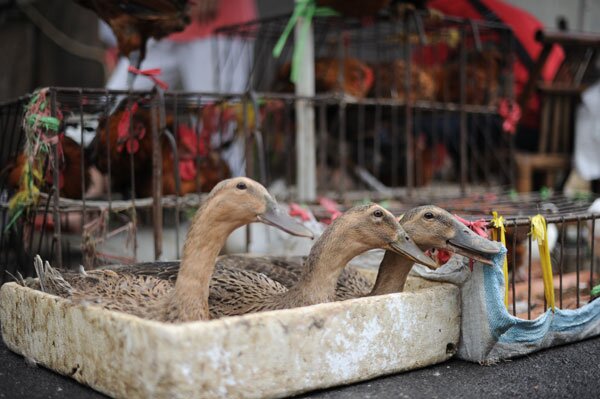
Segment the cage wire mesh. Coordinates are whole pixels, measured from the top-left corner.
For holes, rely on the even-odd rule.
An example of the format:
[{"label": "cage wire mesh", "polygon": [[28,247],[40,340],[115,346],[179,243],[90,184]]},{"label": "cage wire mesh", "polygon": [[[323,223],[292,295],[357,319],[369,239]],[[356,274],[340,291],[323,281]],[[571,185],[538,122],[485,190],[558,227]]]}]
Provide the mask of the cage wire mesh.
[{"label": "cage wire mesh", "polygon": [[[354,20],[335,17],[313,19],[316,87],[315,103],[318,143],[318,180],[320,188],[326,189],[333,176],[338,180],[340,193],[359,188],[414,187],[441,181],[459,182],[464,189],[467,184],[507,185],[512,183],[511,135],[502,132],[498,104],[501,100],[512,101],[513,36],[505,25],[454,18],[423,17],[416,13],[402,20],[389,17],[378,17],[366,25]],[[247,44],[236,48],[241,52],[254,49],[248,90],[263,93],[294,93],[294,86],[290,79],[295,41],[290,35],[278,59],[271,55],[282,35],[288,20],[288,15],[239,25],[221,28],[218,34]],[[246,59],[232,51],[224,51],[230,41],[217,41],[215,53],[223,55],[217,62],[219,68],[226,66],[233,69],[237,59]]]},{"label": "cage wire mesh", "polygon": [[[513,36],[503,25],[447,18],[427,19],[416,15],[400,21],[380,17],[368,25],[338,18],[319,18],[314,21],[317,95],[307,99],[315,110],[318,193],[338,200],[343,208],[367,200],[384,201],[396,214],[421,203],[434,203],[463,216],[488,218],[493,209],[507,219],[511,290],[511,312],[532,318],[543,307],[536,284],[537,263],[529,235],[529,217],[542,212],[556,231],[553,255],[560,307],[578,306],[590,300],[589,288],[598,282],[595,260],[596,216],[588,212],[590,199],[575,200],[542,192],[518,196],[502,187],[512,185],[512,136],[501,130],[502,117],[498,112],[499,100],[512,101]],[[76,88],[48,88],[53,115],[63,115],[53,151],[62,155],[43,159],[40,201],[10,228],[10,199],[20,188],[25,138],[21,123],[30,97],[1,105],[0,190],[2,229],[0,236],[0,281],[7,280],[7,272],[32,275],[32,255],[38,253],[63,267],[86,266],[178,258],[191,211],[201,203],[204,195],[217,182],[232,175],[246,174],[277,190],[279,199],[296,201],[296,145],[296,97],[290,79],[293,38],[284,46],[281,58],[270,55],[288,20],[284,16],[221,29],[219,33],[230,40],[215,41],[216,69],[251,75],[247,93],[226,93],[228,82],[219,82],[223,93],[131,92]],[[254,58],[249,70],[238,62],[241,52]],[[308,204],[318,217],[328,216],[321,206]]]},{"label": "cage wire mesh", "polygon": [[[200,94],[156,93],[130,93],[90,89],[50,88],[45,96],[53,99],[52,114],[61,116],[61,127],[52,146],[58,157],[42,157],[39,201],[8,228],[14,217],[10,199],[24,189],[23,176],[29,162],[24,153],[25,141],[22,120],[28,99],[2,106],[2,124],[6,127],[2,132],[2,241],[3,269],[14,274],[16,265],[31,265],[31,254],[40,253],[64,266],[83,264],[88,267],[117,262],[131,263],[138,259],[161,256],[164,240],[172,250],[164,256],[178,257],[186,228],[180,224],[188,209],[199,206],[202,196],[222,179],[245,172],[245,140],[252,141],[253,135],[245,124],[253,110],[251,101],[244,97],[206,96]],[[163,236],[163,224],[173,228],[173,237]],[[26,266],[21,272],[31,274],[32,270]],[[158,142],[158,151],[152,146]]]},{"label": "cage wire mesh", "polygon": [[491,214],[495,211],[505,219],[507,255],[509,274],[509,311],[514,315],[528,319],[533,319],[547,310],[541,273],[540,254],[534,239],[532,242],[532,216],[539,214],[545,217],[547,224],[547,236],[554,276],[554,287],[557,306],[564,309],[575,309],[594,299],[589,292],[600,281],[600,271],[597,266],[599,237],[598,232],[598,215],[591,211],[591,197],[571,198],[547,191],[517,194],[513,191],[483,190],[478,193],[453,197],[432,197],[416,201],[409,199],[405,203],[390,204],[391,209],[398,213],[417,205],[433,203],[469,220],[483,219],[487,222],[489,230],[493,229]]}]

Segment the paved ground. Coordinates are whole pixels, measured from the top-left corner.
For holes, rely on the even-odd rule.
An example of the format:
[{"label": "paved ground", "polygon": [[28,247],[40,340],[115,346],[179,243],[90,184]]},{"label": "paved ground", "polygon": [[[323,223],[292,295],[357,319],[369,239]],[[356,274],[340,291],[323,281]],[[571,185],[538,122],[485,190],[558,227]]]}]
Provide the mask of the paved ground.
[{"label": "paved ground", "polygon": [[[518,397],[537,398],[600,398],[600,337],[582,342],[543,351],[530,356],[486,367],[457,360],[452,360],[442,364],[406,373],[381,378],[354,385],[317,392],[302,396],[308,398],[481,398],[495,397],[512,398]],[[104,398],[104,396],[70,379],[43,368],[28,366],[22,357],[10,352],[0,340],[0,398],[62,398]]]}]

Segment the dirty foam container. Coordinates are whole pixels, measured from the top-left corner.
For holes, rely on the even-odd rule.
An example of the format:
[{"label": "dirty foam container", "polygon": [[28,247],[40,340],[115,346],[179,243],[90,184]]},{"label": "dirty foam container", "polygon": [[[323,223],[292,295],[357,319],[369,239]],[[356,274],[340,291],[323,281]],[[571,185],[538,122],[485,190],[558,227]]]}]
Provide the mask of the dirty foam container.
[{"label": "dirty foam container", "polygon": [[258,313],[209,321],[172,324],[150,321],[126,314],[102,309],[92,305],[74,305],[70,301],[12,283],[5,284],[0,291],[0,320],[3,340],[10,349],[47,367],[113,397],[126,398],[279,397],[332,386],[346,384],[442,362],[452,356],[458,343],[460,320],[459,290],[455,286],[411,278],[404,293],[370,297],[293,309]]}]

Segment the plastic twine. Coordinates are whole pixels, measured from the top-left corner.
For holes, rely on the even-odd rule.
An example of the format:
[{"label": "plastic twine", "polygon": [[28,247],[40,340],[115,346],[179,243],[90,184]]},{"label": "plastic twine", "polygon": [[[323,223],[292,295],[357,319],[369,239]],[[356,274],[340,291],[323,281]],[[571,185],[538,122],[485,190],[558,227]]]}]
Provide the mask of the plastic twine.
[{"label": "plastic twine", "polygon": [[297,0],[295,6],[294,11],[276,44],[272,53],[275,58],[279,58],[291,32],[301,16],[305,20],[297,42],[294,47],[291,68],[290,79],[293,83],[297,83],[298,72],[301,61],[300,57],[301,51],[305,46],[312,20],[315,16],[320,17],[335,16],[339,15],[336,11],[328,7],[317,7],[314,0]]},{"label": "plastic twine", "polygon": [[161,69],[157,68],[145,70],[141,70],[134,67],[130,65],[127,70],[132,73],[137,75],[141,75],[147,77],[153,81],[155,85],[160,86],[163,90],[167,90],[169,86],[167,83],[157,78],[157,76],[161,74]]},{"label": "plastic twine", "polygon": [[547,232],[546,219],[541,215],[539,214],[531,218],[531,237],[537,241],[539,250],[544,286],[544,291],[547,304],[550,306],[553,312],[555,311],[555,303],[552,268],[548,243],[547,238]]},{"label": "plastic twine", "polygon": [[[487,227],[487,223],[484,219],[480,219],[475,221],[470,221],[463,218],[455,214],[454,215],[455,218],[466,226],[475,233],[480,236],[488,239]],[[469,261],[469,267],[472,272],[473,270],[473,266],[474,262],[472,258]]]},{"label": "plastic twine", "polygon": [[[493,218],[491,222],[494,228],[495,228],[492,232],[492,239],[496,241],[500,241],[506,248],[505,228],[504,223],[504,218],[495,211],[492,212]],[[504,284],[505,288],[504,293],[504,302],[507,309],[509,305],[509,297],[508,268],[507,255],[504,258],[503,264]]]},{"label": "plastic twine", "polygon": [[498,110],[499,114],[503,118],[503,122],[502,127],[504,131],[508,133],[515,134],[517,125],[520,120],[522,115],[520,106],[515,102],[504,99],[500,101]]}]

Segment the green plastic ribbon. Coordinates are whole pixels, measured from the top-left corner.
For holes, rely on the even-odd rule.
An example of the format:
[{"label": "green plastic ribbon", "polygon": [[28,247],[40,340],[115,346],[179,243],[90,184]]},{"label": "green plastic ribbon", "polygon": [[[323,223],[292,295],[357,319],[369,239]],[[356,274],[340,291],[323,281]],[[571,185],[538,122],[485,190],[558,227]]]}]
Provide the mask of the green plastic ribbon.
[{"label": "green plastic ribbon", "polygon": [[60,122],[58,118],[53,117],[49,116],[44,116],[30,115],[27,119],[27,123],[32,127],[39,123],[42,127],[46,130],[58,131],[60,126]]},{"label": "green plastic ribbon", "polygon": [[600,294],[600,285],[596,285],[591,291],[591,295],[592,297],[599,296]]},{"label": "green plastic ribbon", "polygon": [[315,0],[297,0],[294,11],[287,24],[282,34],[278,40],[273,50],[273,55],[276,59],[280,56],[291,32],[301,16],[305,20],[297,42],[294,47],[291,68],[290,79],[293,83],[297,82],[299,68],[301,63],[300,54],[306,43],[313,17],[326,17],[339,15],[336,11],[328,7],[317,7]]}]

